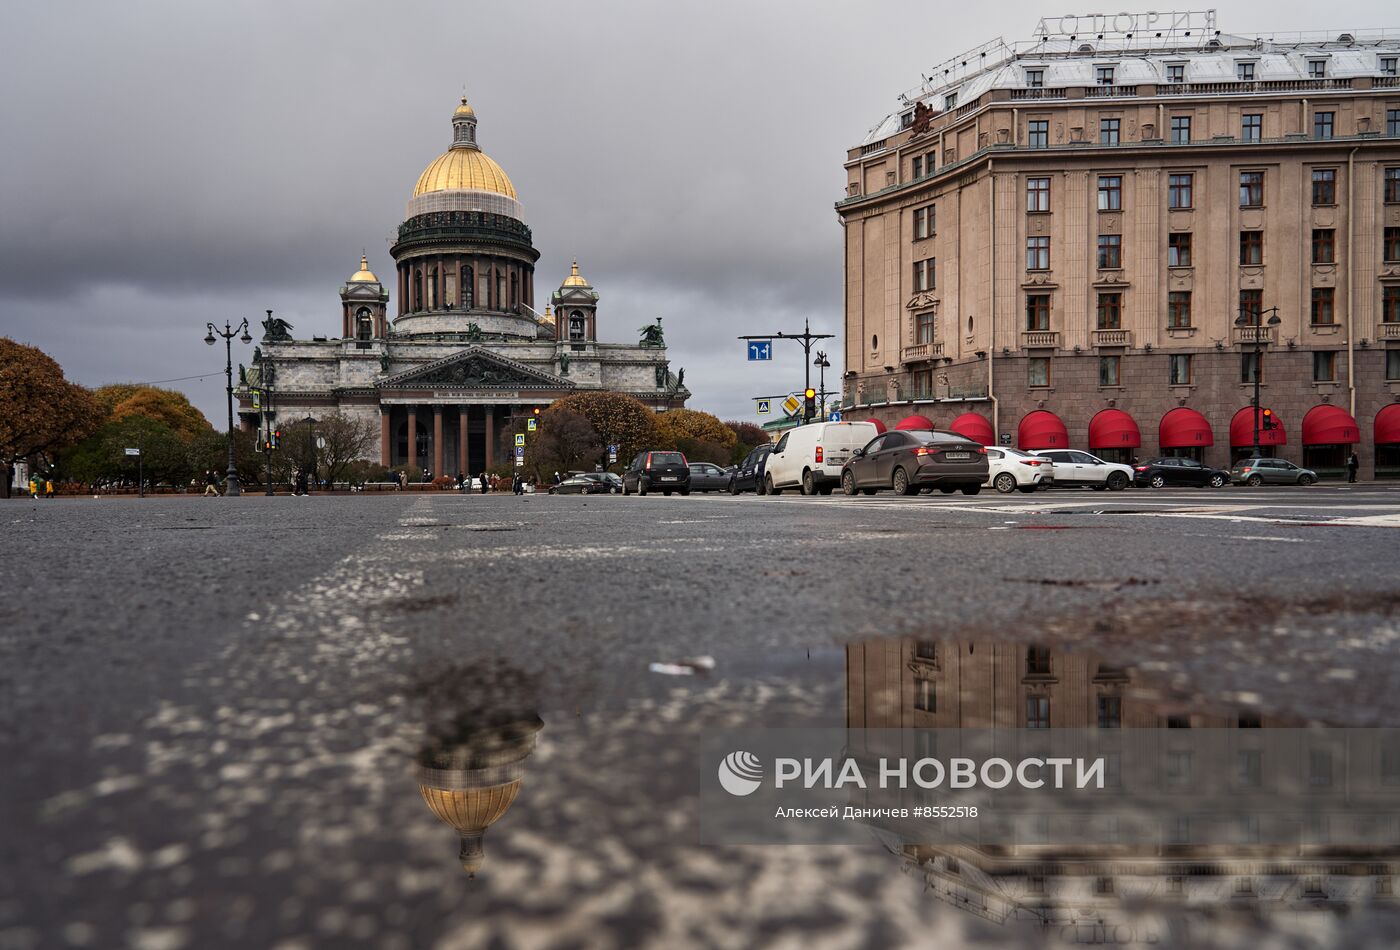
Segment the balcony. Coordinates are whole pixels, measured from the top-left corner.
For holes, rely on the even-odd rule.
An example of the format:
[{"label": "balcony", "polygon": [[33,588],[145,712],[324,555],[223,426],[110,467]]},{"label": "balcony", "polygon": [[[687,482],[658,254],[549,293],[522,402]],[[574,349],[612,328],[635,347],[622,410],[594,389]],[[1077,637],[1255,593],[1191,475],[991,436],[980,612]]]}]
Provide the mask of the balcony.
[{"label": "balcony", "polygon": [[1024,348],[1059,348],[1059,331],[1033,330],[1035,331],[1023,331],[1022,338],[1022,344]]},{"label": "balcony", "polygon": [[1085,98],[1105,98],[1128,97],[1136,96],[1138,92],[1137,85],[1113,85],[1104,84],[1084,87]]},{"label": "balcony", "polygon": [[1066,90],[1062,87],[1053,88],[1047,87],[1032,87],[1028,88],[1019,88],[1010,90],[1010,100],[1029,100],[1062,99],[1066,98]]},{"label": "balcony", "polygon": [[1377,325],[1377,338],[1382,340],[1395,339],[1400,339],[1400,322],[1382,322]]},{"label": "balcony", "polygon": [[940,341],[932,343],[924,343],[903,347],[901,351],[901,362],[910,363],[923,361],[938,358],[943,355],[943,345]]},{"label": "balcony", "polygon": [[1095,329],[1093,333],[1094,346],[1119,346],[1126,347],[1131,346],[1131,331],[1122,329]]},{"label": "balcony", "polygon": [[1233,327],[1233,342],[1237,344],[1250,344],[1259,343],[1268,344],[1276,342],[1276,328],[1267,326],[1246,326],[1242,327]]}]

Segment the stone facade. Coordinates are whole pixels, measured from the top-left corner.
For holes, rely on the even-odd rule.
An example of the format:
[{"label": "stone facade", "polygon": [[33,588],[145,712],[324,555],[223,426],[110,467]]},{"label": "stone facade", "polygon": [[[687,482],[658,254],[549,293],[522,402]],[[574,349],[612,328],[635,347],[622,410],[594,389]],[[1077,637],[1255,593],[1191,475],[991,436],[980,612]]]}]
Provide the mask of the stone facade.
[{"label": "stone facade", "polygon": [[[845,230],[846,405],[850,419],[938,412],[914,398],[957,399],[948,412],[979,411],[1016,445],[1020,419],[1037,408],[1061,417],[1075,446],[1087,447],[1089,421],[1100,409],[1115,407],[1133,416],[1142,434],[1135,456],[1189,452],[1222,466],[1249,448],[1230,444],[1229,421],[1252,400],[1253,386],[1242,384],[1258,340],[1263,343],[1261,403],[1282,418],[1288,442],[1276,454],[1338,473],[1338,458],[1355,449],[1365,474],[1400,475],[1400,445],[1374,443],[1375,419],[1400,397],[1400,83],[1394,72],[1400,41],[1350,37],[1280,46],[1200,33],[1195,41],[1155,40],[1151,50],[1129,38],[1085,44],[1048,38],[1022,48],[1001,47],[943,84],[921,87],[847,155],[847,197],[836,205]],[[1301,419],[1319,405],[1340,406],[1358,423],[1358,443],[1304,448]],[[1185,405],[1210,420],[1213,446],[1159,445],[1158,422],[1167,410]]]}]

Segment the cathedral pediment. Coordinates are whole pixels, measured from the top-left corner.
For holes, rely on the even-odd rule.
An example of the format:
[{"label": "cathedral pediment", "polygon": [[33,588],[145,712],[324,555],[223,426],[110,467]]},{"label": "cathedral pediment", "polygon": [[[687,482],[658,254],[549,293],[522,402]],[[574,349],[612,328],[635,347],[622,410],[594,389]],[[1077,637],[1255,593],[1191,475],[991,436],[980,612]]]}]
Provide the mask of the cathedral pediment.
[{"label": "cathedral pediment", "polygon": [[574,389],[574,384],[570,380],[537,370],[523,363],[508,359],[481,347],[472,347],[460,353],[389,376],[379,383],[379,389],[418,389],[422,388],[481,389]]}]

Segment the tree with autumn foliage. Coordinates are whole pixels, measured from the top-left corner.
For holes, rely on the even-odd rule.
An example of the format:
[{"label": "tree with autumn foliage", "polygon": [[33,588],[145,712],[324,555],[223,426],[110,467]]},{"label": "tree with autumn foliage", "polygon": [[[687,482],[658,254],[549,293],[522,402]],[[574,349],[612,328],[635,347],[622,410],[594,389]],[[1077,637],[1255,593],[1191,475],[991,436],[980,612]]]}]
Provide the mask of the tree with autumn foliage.
[{"label": "tree with autumn foliage", "polygon": [[213,426],[200,411],[192,405],[183,393],[147,385],[123,384],[111,384],[97,388],[93,395],[106,411],[106,422],[116,422],[134,416],[163,423],[182,438],[192,439],[211,430]]},{"label": "tree with autumn foliage", "polygon": [[678,449],[691,461],[701,461],[724,465],[730,464],[736,437],[735,433],[714,415],[702,411],[683,408],[677,408],[658,414],[657,419],[661,447]]},{"label": "tree with autumn foliage", "polygon": [[[100,424],[94,433],[60,455],[57,465],[64,477],[86,483],[134,482],[139,470],[152,486],[164,482],[173,486],[186,485],[211,467],[222,472],[226,465],[227,435],[216,433],[207,419],[182,393],[147,385],[113,383],[93,391],[94,402],[101,408]],[[124,451],[130,446],[141,449],[140,465]]]},{"label": "tree with autumn foliage", "polygon": [[87,436],[100,423],[101,411],[89,391],[66,380],[59,364],[40,350],[0,336],[0,462],[5,470],[0,492],[8,498],[14,463],[27,459],[50,461],[57,452]]},{"label": "tree with autumn foliage", "polygon": [[604,391],[574,393],[555,402],[550,408],[566,409],[582,415],[598,434],[602,445],[617,444],[619,463],[625,464],[640,451],[656,447],[659,436],[656,414],[637,399],[623,394]]},{"label": "tree with autumn foliage", "polygon": [[736,463],[742,461],[753,449],[772,441],[760,425],[751,422],[735,421],[728,421],[724,424],[733,431],[736,437],[736,441],[733,450],[732,461]]}]

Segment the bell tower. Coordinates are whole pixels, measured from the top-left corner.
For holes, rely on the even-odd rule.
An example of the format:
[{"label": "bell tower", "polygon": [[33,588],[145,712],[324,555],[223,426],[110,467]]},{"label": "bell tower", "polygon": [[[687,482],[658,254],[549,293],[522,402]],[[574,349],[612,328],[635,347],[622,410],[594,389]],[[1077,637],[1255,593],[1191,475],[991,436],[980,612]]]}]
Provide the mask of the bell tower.
[{"label": "bell tower", "polygon": [[554,311],[556,334],[556,342],[581,344],[597,342],[596,311],[599,295],[581,274],[576,260],[571,265],[571,273],[551,296],[551,303]]},{"label": "bell tower", "polygon": [[383,340],[387,335],[387,312],[388,292],[376,276],[368,267],[367,256],[362,255],[359,270],[351,276],[340,292],[342,302],[343,320],[342,338],[366,342],[373,340]]}]

